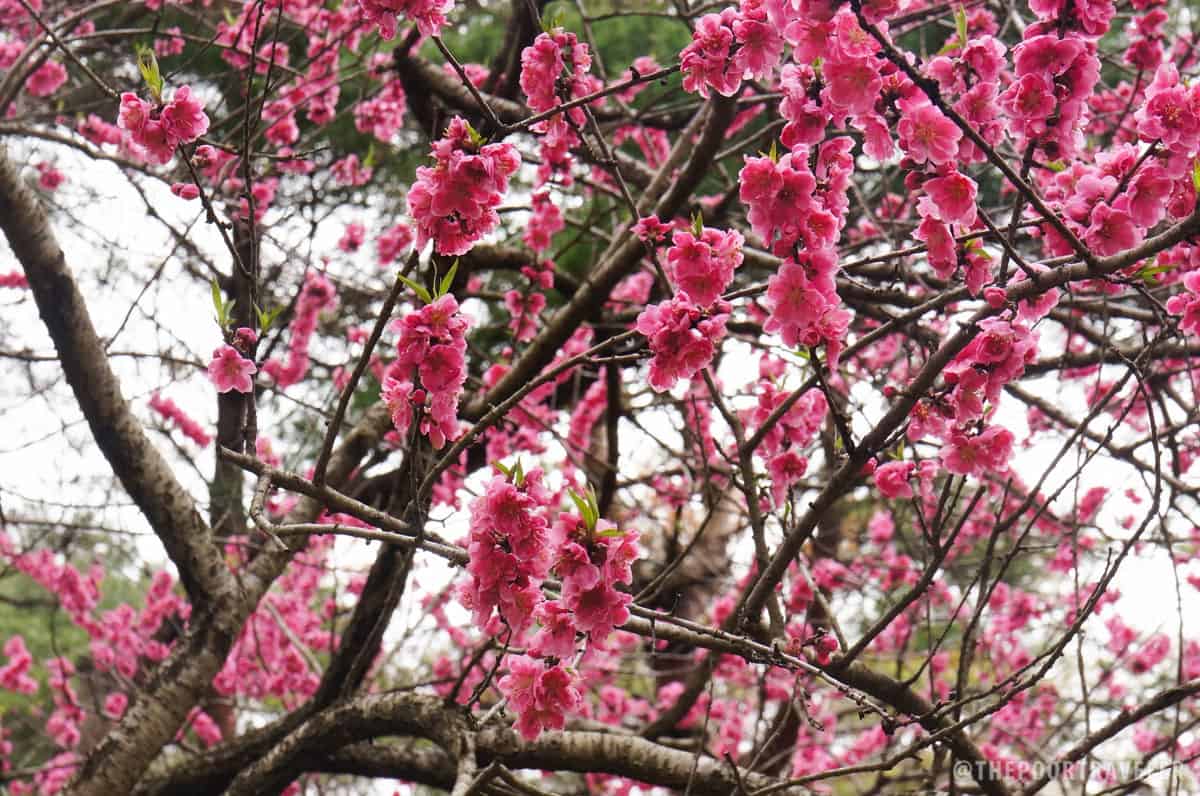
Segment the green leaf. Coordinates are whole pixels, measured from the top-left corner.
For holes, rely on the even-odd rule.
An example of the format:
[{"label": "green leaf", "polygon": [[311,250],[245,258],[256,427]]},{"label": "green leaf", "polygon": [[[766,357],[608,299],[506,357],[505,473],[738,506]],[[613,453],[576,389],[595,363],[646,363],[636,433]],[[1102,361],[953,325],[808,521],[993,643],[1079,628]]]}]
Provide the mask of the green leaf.
[{"label": "green leaf", "polygon": [[374,142],[371,142],[368,147],[368,150],[363,163],[364,168],[370,169],[374,166],[377,154]]},{"label": "green leaf", "polygon": [[162,98],[163,81],[157,60],[153,49],[144,45],[138,45],[135,50],[137,59],[137,66],[152,95],[156,102],[161,102]]},{"label": "green leaf", "polygon": [[468,136],[472,144],[476,149],[484,145],[485,140],[481,134],[477,131],[469,123],[465,126],[467,127]]},{"label": "green leaf", "polygon": [[438,286],[437,296],[440,297],[446,295],[453,283],[460,260],[456,258],[448,272],[442,279]]},{"label": "green leaf", "polygon": [[512,469],[512,473],[513,481],[517,487],[521,487],[524,485],[525,475],[520,457],[519,457]]},{"label": "green leaf", "polygon": [[778,164],[779,158],[777,140],[772,139],[771,147],[767,155],[772,162]]},{"label": "green leaf", "polygon": [[956,29],[960,46],[965,47],[968,36],[968,22],[964,5],[959,5],[955,11],[955,19]]},{"label": "green leaf", "polygon": [[694,235],[698,238],[702,235],[704,227],[702,211],[698,211],[693,215],[692,222],[692,230]]},{"label": "green leaf", "polygon": [[564,14],[563,9],[559,8],[551,15],[542,17],[541,24],[542,31],[548,34],[553,34],[556,29],[563,27],[564,19]]},{"label": "green leaf", "polygon": [[512,475],[512,469],[507,467],[498,461],[491,463],[491,466],[497,470],[502,474],[511,479]]},{"label": "green leaf", "polygon": [[399,273],[396,277],[403,282],[407,286],[420,298],[427,304],[432,303],[433,299],[428,291],[425,287]]},{"label": "green leaf", "polygon": [[259,332],[265,332],[270,329],[274,322],[283,311],[284,307],[279,307],[265,311],[255,304],[255,309],[259,324]]},{"label": "green leaf", "polygon": [[1059,173],[1066,170],[1067,166],[1065,162],[1061,160],[1052,161],[1045,164],[1046,168],[1056,173]]},{"label": "green leaf", "polygon": [[595,535],[599,537],[610,538],[624,537],[625,533],[622,529],[614,528],[603,531],[599,531]]},{"label": "green leaf", "polygon": [[581,517],[586,518],[588,511],[586,500],[572,489],[568,487],[568,494],[578,510]]},{"label": "green leaf", "polygon": [[1193,162],[1192,179],[1193,185],[1196,192],[1200,194],[1200,158],[1198,158]]},{"label": "green leaf", "polygon": [[1160,274],[1166,273],[1174,269],[1177,265],[1170,263],[1165,264],[1155,264],[1149,265],[1139,270],[1136,275],[1144,281],[1148,286],[1155,286],[1158,282],[1156,277]]}]

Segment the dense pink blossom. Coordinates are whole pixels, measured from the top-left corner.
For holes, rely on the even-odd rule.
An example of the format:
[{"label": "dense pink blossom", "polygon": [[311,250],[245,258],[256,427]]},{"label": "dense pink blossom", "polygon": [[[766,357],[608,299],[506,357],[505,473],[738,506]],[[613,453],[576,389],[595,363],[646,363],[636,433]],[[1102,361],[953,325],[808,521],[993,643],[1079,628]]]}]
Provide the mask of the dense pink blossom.
[{"label": "dense pink blossom", "polygon": [[455,117],[447,128],[446,135],[432,146],[436,166],[417,168],[417,180],[408,193],[409,210],[417,225],[417,248],[423,248],[431,239],[439,254],[462,255],[500,222],[495,209],[500,203],[510,177],[521,163],[515,148],[508,143],[482,144],[462,117]]},{"label": "dense pink blossom", "polygon": [[453,0],[356,0],[360,13],[368,20],[378,25],[380,36],[389,40],[395,37],[397,26],[397,18],[401,16],[415,23],[421,34],[427,36],[437,35],[446,23],[446,16],[454,6]]},{"label": "dense pink blossom", "polygon": [[727,305],[715,304],[713,314],[707,313],[683,295],[648,307],[637,317],[637,330],[644,336],[653,355],[650,366],[649,383],[657,391],[669,390],[681,379],[691,378],[711,362],[719,342],[725,336],[725,323],[728,317]]},{"label": "dense pink blossom", "polygon": [[516,728],[525,740],[533,741],[546,729],[562,729],[565,725],[567,713],[575,713],[583,699],[576,684],[576,676],[561,663],[550,666],[542,662],[526,656],[515,656],[508,659],[509,673],[499,680],[498,687],[518,716]]},{"label": "dense pink blossom", "polygon": [[892,499],[913,497],[913,492],[909,480],[917,464],[911,461],[891,461],[879,466],[874,473],[875,484],[885,498]]},{"label": "dense pink blossom", "polygon": [[47,60],[30,74],[25,83],[25,91],[33,97],[48,97],[57,91],[67,80],[67,71],[61,64],[53,60]]},{"label": "dense pink blossom", "polygon": [[734,271],[741,263],[743,258],[741,250],[744,240],[741,234],[733,230],[723,231],[711,228],[704,228],[699,237],[689,231],[678,231],[674,233],[673,244],[666,252],[668,272],[676,286],[698,305],[705,308],[715,302],[733,279]]}]

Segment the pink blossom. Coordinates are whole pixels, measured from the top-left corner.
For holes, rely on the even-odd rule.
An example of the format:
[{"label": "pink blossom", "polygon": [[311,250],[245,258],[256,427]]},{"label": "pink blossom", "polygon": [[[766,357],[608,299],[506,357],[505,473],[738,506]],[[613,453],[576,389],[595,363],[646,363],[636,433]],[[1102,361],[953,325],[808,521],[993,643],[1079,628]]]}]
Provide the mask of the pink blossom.
[{"label": "pink blossom", "polygon": [[879,466],[874,473],[875,483],[881,494],[887,499],[910,498],[914,494],[911,486],[908,481],[917,465],[911,461],[891,461]]},{"label": "pink blossom", "polygon": [[732,26],[737,17],[736,9],[728,8],[720,14],[705,14],[696,22],[691,43],[680,52],[680,60],[684,91],[697,92],[703,97],[708,97],[711,89],[725,96],[733,96],[741,87],[742,72],[734,67],[730,55],[736,38]]},{"label": "pink blossom", "polygon": [[200,195],[200,188],[193,183],[173,183],[171,186],[171,192],[175,195],[185,200],[189,201],[197,199]]},{"label": "pink blossom", "polygon": [[1091,216],[1091,224],[1083,235],[1084,240],[1094,252],[1103,256],[1116,254],[1131,248],[1141,242],[1143,236],[1142,232],[1134,223],[1128,212],[1114,208],[1105,202],[1100,202],[1093,210]]},{"label": "pink blossom", "polygon": [[392,263],[406,250],[412,245],[415,237],[411,229],[408,225],[401,222],[394,225],[380,235],[376,242],[377,250],[377,258],[380,266],[386,266]]},{"label": "pink blossom", "polygon": [[112,720],[118,720],[123,716],[128,704],[128,698],[124,693],[118,692],[109,693],[105,699],[103,709],[105,715]]},{"label": "pink blossom", "polygon": [[1002,472],[1006,470],[1012,453],[1013,433],[999,426],[989,426],[977,435],[968,435],[965,431],[956,430],[951,433],[950,439],[941,451],[942,462],[948,471],[962,475],[979,474],[985,472]]},{"label": "pink blossom", "polygon": [[184,85],[176,90],[170,102],[162,109],[161,118],[165,132],[171,139],[185,143],[193,141],[206,133],[209,126],[209,121],[201,103],[192,97],[190,86]]},{"label": "pink blossom", "polygon": [[936,165],[945,165],[953,163],[957,154],[959,139],[963,136],[955,123],[943,115],[935,106],[920,98],[899,102],[902,115],[897,127],[899,143],[908,155],[918,162],[926,160]]},{"label": "pink blossom", "polygon": [[667,250],[667,270],[677,287],[701,307],[707,307],[717,300],[732,280],[734,271],[741,263],[743,258],[741,251],[744,240],[741,234],[731,230],[726,232],[704,227],[698,239],[692,232],[678,231],[673,234],[673,246]]},{"label": "pink blossom", "polygon": [[234,392],[249,393],[253,390],[253,381],[251,377],[257,370],[253,362],[243,358],[239,352],[231,346],[223,345],[214,350],[212,360],[208,366],[209,378],[220,393]]},{"label": "pink blossom", "polygon": [[529,741],[535,740],[544,729],[562,729],[565,725],[567,714],[575,712],[582,702],[582,697],[576,685],[576,676],[561,663],[550,666],[527,656],[515,656],[508,659],[509,673],[499,681],[498,687],[518,716],[516,728],[523,738]]},{"label": "pink blossom", "polygon": [[974,181],[955,170],[943,176],[926,181],[923,187],[936,208],[938,217],[946,223],[957,223],[969,226],[974,223],[976,216],[976,185]]},{"label": "pink blossom", "polygon": [[690,378],[710,363],[716,351],[716,344],[724,337],[727,314],[720,303],[714,306],[714,314],[708,315],[685,296],[678,296],[673,299],[646,308],[637,318],[637,330],[646,337],[653,356],[650,366],[649,383],[658,392],[669,390],[680,379]]},{"label": "pink blossom", "polygon": [[453,0],[356,0],[360,12],[363,17],[379,26],[379,33],[384,39],[391,40],[396,34],[398,16],[403,16],[414,22],[423,36],[437,35],[446,23],[446,15],[453,7]]},{"label": "pink blossom", "polygon": [[25,83],[25,91],[33,97],[48,97],[59,89],[67,81],[67,71],[61,64],[53,60],[47,60],[29,75]]},{"label": "pink blossom", "polygon": [[500,203],[510,177],[521,163],[514,147],[508,143],[481,144],[476,134],[461,117],[454,117],[444,137],[432,145],[436,166],[417,168],[417,180],[408,193],[409,210],[417,224],[417,247],[421,248],[432,239],[439,254],[462,255],[500,222],[495,209]]}]

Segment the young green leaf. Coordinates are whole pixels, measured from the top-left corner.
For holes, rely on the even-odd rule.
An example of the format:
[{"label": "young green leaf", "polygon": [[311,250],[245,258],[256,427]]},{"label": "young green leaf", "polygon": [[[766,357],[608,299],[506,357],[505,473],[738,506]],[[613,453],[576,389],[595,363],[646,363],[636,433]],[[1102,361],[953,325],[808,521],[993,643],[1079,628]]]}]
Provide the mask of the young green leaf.
[{"label": "young green leaf", "polygon": [[438,286],[437,295],[440,298],[448,293],[453,283],[460,260],[456,257],[450,269],[442,279]]},{"label": "young green leaf", "polygon": [[137,66],[153,97],[156,102],[162,102],[163,81],[158,63],[153,49],[143,45],[138,45],[136,49]]},{"label": "young green leaf", "polygon": [[1193,162],[1192,177],[1193,187],[1197,193],[1200,193],[1200,156]]},{"label": "young green leaf", "polygon": [[402,275],[398,275],[398,278],[407,286],[420,298],[427,304],[432,303],[433,299],[428,290],[422,285]]},{"label": "young green leaf", "polygon": [[960,46],[965,47],[968,35],[968,21],[964,5],[959,5],[955,10],[955,18],[956,30]]},{"label": "young green leaf", "polygon": [[693,215],[692,222],[692,230],[694,235],[698,238],[703,234],[704,224],[702,211],[698,211]]}]

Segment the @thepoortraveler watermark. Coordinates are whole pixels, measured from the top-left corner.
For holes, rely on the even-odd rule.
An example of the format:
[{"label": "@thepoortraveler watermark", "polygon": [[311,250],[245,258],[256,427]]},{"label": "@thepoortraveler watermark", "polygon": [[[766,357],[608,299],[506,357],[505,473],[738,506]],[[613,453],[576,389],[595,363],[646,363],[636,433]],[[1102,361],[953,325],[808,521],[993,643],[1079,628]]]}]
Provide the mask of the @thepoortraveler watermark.
[{"label": "@thepoortraveler watermark", "polygon": [[1044,779],[1081,781],[1085,778],[1091,782],[1113,784],[1137,781],[1167,772],[1180,764],[1167,762],[1156,764],[1133,760],[1128,761],[1056,762],[1032,761],[969,761],[960,759],[954,762],[953,773],[956,781],[962,782],[971,781],[981,782],[990,781],[1027,782]]}]

